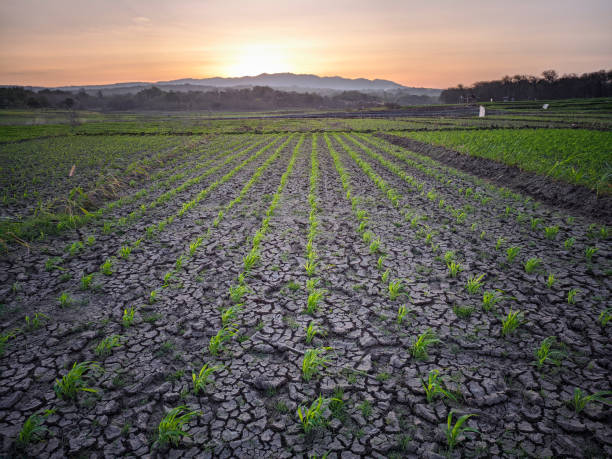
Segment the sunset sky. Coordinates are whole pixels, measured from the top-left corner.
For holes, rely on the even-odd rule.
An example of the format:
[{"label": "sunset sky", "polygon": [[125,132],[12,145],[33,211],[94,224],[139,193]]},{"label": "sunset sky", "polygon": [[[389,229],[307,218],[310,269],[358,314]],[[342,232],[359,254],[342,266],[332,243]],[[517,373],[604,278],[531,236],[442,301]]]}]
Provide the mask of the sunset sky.
[{"label": "sunset sky", "polygon": [[1,0],[0,5],[0,84],[51,86],[139,81],[157,81],[189,77],[238,76],[280,72],[311,73],[319,75],[389,79],[410,86],[441,88],[517,74],[538,74],[547,69],[555,69],[560,73],[579,73],[612,68],[612,0],[522,0],[504,1],[488,0],[370,1],[298,0],[216,1],[174,0]]}]

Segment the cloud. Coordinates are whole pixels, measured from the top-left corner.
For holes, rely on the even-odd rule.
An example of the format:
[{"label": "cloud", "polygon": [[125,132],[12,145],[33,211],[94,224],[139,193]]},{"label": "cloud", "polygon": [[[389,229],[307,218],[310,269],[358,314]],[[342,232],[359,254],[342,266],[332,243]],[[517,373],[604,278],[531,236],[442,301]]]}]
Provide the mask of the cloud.
[{"label": "cloud", "polygon": [[133,22],[138,25],[146,25],[150,23],[151,21],[151,19],[147,17],[141,16],[136,17],[132,18],[132,22]]}]

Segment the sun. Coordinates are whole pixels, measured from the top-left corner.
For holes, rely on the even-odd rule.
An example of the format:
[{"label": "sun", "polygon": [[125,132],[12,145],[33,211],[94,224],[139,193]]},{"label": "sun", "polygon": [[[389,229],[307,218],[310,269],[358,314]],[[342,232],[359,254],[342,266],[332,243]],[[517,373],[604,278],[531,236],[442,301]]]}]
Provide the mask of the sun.
[{"label": "sun", "polygon": [[264,73],[278,73],[291,71],[291,66],[287,57],[284,51],[278,47],[262,45],[249,45],[240,48],[235,57],[229,64],[226,74],[231,77],[254,76]]}]

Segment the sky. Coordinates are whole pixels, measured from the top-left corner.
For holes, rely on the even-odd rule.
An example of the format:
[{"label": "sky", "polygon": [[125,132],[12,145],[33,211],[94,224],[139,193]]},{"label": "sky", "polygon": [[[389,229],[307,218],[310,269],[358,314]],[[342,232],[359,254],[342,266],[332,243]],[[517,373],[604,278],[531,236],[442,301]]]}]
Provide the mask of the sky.
[{"label": "sky", "polygon": [[505,75],[525,74],[536,75],[547,69],[555,69],[559,73],[580,73],[612,68],[612,0],[436,0],[420,1],[398,0],[199,0],[1,0],[0,5],[0,84],[47,86],[98,84],[133,81],[151,82],[183,78],[230,77],[281,72],[304,73],[352,78],[387,79],[409,86],[440,88],[500,78]]}]

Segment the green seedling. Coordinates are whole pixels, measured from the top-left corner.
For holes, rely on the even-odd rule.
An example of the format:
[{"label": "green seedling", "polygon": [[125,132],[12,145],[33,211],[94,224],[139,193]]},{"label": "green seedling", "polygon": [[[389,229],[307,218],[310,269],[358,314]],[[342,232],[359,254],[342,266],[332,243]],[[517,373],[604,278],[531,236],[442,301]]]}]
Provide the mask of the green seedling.
[{"label": "green seedling", "polygon": [[83,274],[80,281],[82,290],[89,290],[93,281],[93,273],[92,273],[88,275]]},{"label": "green seedling", "polygon": [[131,253],[132,249],[130,246],[126,245],[124,246],[122,246],[119,251],[119,256],[124,259],[128,259]]},{"label": "green seedling", "polygon": [[260,259],[260,255],[259,250],[255,247],[253,247],[247,256],[245,256],[243,260],[244,268],[245,272],[248,272]]},{"label": "green seedling", "polygon": [[310,345],[312,341],[316,335],[321,335],[323,334],[321,330],[312,323],[314,322],[310,322],[307,327],[306,330],[306,343]]},{"label": "green seedling", "polygon": [[603,391],[599,392],[589,395],[583,391],[579,388],[575,388],[573,398],[569,402],[574,409],[576,413],[579,413],[585,409],[588,404],[595,401],[611,406],[612,404],[612,399],[608,397],[612,395],[612,391]]},{"label": "green seedling", "polygon": [[129,309],[124,309],[124,312],[122,318],[122,325],[126,328],[130,327],[133,323],[134,321],[135,311],[134,307],[130,307]]},{"label": "green seedling", "polygon": [[418,336],[418,337],[412,345],[410,349],[410,352],[413,357],[417,359],[426,360],[428,357],[427,349],[432,345],[440,342],[435,333],[430,329]]},{"label": "green seedling", "polygon": [[549,273],[548,277],[547,278],[547,287],[551,289],[556,281],[555,277],[553,273]]},{"label": "green seedling", "polygon": [[589,263],[592,262],[592,258],[594,254],[598,251],[598,248],[590,246],[585,249],[585,254],[586,258]]},{"label": "green seedling", "polygon": [[238,304],[242,303],[243,298],[246,294],[250,292],[250,291],[247,285],[243,283],[237,284],[239,285],[230,286],[229,290],[229,294],[231,299],[234,304]]},{"label": "green seedling", "polygon": [[208,384],[212,382],[211,379],[212,374],[222,369],[222,366],[209,366],[208,364],[204,364],[198,374],[192,372],[193,391],[194,395],[198,395],[200,391],[204,392]]},{"label": "green seedling", "polygon": [[390,300],[394,300],[400,295],[402,288],[402,281],[398,279],[396,279],[390,282],[389,281],[388,288],[389,296]]},{"label": "green seedling", "polygon": [[307,275],[310,277],[314,276],[316,272],[316,268],[318,263],[316,261],[308,260],[304,263],[303,267],[306,271]]},{"label": "green seedling", "polygon": [[497,240],[495,248],[495,250],[499,250],[504,243],[506,242],[504,238],[500,237]]},{"label": "green seedling", "polygon": [[449,272],[449,277],[454,278],[458,275],[459,272],[463,271],[461,264],[454,261],[449,262],[451,263],[447,263],[447,267]]},{"label": "green seedling", "polygon": [[302,376],[304,381],[308,382],[322,370],[326,368],[330,361],[324,354],[328,351],[333,349],[330,347],[325,347],[321,348],[309,349],[305,351],[302,363]]},{"label": "green seedling", "polygon": [[383,283],[388,283],[388,281],[390,274],[390,270],[388,269],[386,269],[381,276],[381,279]]},{"label": "green seedling", "polygon": [[242,310],[241,304],[236,304],[232,306],[224,309],[221,314],[222,324],[224,326],[231,323],[236,319],[238,315]]},{"label": "green seedling", "polygon": [[237,332],[237,328],[235,324],[227,324],[222,327],[217,333],[217,334],[211,337],[209,344],[209,350],[212,355],[217,356],[223,349],[223,344],[231,339]]},{"label": "green seedling", "polygon": [[398,325],[402,324],[408,312],[406,305],[400,305],[398,309],[397,316],[396,320]]},{"label": "green seedling", "polygon": [[150,292],[149,299],[149,304],[153,304],[154,303],[157,301],[157,295],[159,293],[155,290],[154,290]]},{"label": "green seedling", "polygon": [[74,241],[68,249],[68,251],[70,255],[74,255],[78,253],[83,249],[84,245],[81,241],[76,241],[75,243]]},{"label": "green seedling", "polygon": [[446,264],[448,264],[453,261],[454,261],[455,257],[455,252],[453,251],[446,251],[444,255],[444,260]]},{"label": "green seedling", "polygon": [[179,441],[185,437],[191,437],[191,435],[185,431],[185,425],[193,418],[201,415],[201,412],[197,411],[189,411],[185,405],[181,405],[169,411],[162,419],[158,427],[158,432],[156,444],[163,447],[170,443],[175,446],[178,446]]},{"label": "green seedling", "polygon": [[525,262],[524,267],[526,273],[530,274],[534,272],[541,264],[542,260],[534,257],[535,258],[531,258]]},{"label": "green seedling", "polygon": [[113,348],[121,346],[120,339],[121,337],[117,335],[112,335],[105,338],[95,347],[94,351],[97,356],[102,357],[109,356],[112,352]]},{"label": "green seedling", "polygon": [[520,251],[520,247],[514,246],[510,247],[505,251],[507,255],[506,259],[509,264],[512,263]]},{"label": "green seedling", "polygon": [[306,311],[309,314],[313,314],[318,308],[319,303],[327,292],[322,289],[315,289],[308,295]]},{"label": "green seedling", "polygon": [[189,254],[192,258],[203,241],[203,237],[201,236],[200,236],[193,242],[189,244]]},{"label": "green seedling", "polygon": [[575,304],[576,302],[576,297],[580,290],[575,288],[568,291],[567,300],[568,304]]},{"label": "green seedling", "polygon": [[30,444],[41,440],[44,435],[48,430],[43,424],[45,418],[54,413],[56,410],[46,410],[42,412],[37,412],[28,417],[28,418],[24,423],[20,431],[16,441],[17,447],[23,450]]},{"label": "green seedling", "polygon": [[533,230],[537,230],[538,227],[542,220],[539,218],[537,218],[531,217],[531,229]]},{"label": "green seedling", "polygon": [[381,242],[379,238],[377,238],[371,242],[369,247],[370,253],[374,254],[379,252]]},{"label": "green seedling", "polygon": [[71,296],[66,292],[62,292],[62,293],[58,298],[59,304],[61,308],[69,307],[73,302],[73,300]]},{"label": "green seedling", "polygon": [[317,286],[319,282],[319,279],[317,278],[311,278],[306,281],[306,288],[308,292],[310,292],[314,291]]},{"label": "green seedling", "polygon": [[382,270],[383,266],[384,260],[386,257],[385,255],[380,255],[377,262],[377,266],[379,270]]},{"label": "green seedling", "polygon": [[536,365],[538,368],[542,368],[544,364],[549,363],[559,365],[565,356],[565,353],[558,348],[556,338],[555,336],[551,336],[544,339],[539,347],[536,351]]},{"label": "green seedling", "polygon": [[428,378],[427,382],[421,377],[421,382],[426,394],[427,401],[430,403],[437,397],[448,398],[456,402],[456,397],[449,391],[445,388],[443,379],[439,375],[439,370],[435,369],[428,372]]},{"label": "green seedling", "polygon": [[598,318],[598,321],[602,327],[605,327],[612,318],[612,306],[611,308],[607,308],[601,311],[601,312]]},{"label": "green seedling", "polygon": [[75,399],[79,391],[95,393],[98,391],[97,390],[87,387],[85,379],[92,372],[102,371],[101,367],[95,362],[86,361],[79,363],[75,362],[71,370],[67,374],[63,376],[61,380],[56,380],[54,386],[54,390],[58,398],[67,399]]},{"label": "green seedling", "polygon": [[549,226],[551,227],[546,227],[544,228],[545,234],[547,239],[551,240],[555,239],[559,231],[559,227],[557,226]]},{"label": "green seedling", "polygon": [[184,255],[180,255],[175,262],[175,270],[178,271],[181,269],[185,260],[185,259]]},{"label": "green seedling", "polygon": [[8,341],[14,337],[16,333],[12,331],[8,331],[0,334],[0,357],[4,354]]},{"label": "green seedling", "polygon": [[108,259],[101,265],[100,269],[103,274],[108,276],[112,274],[113,272],[113,264],[112,260]]},{"label": "green seedling", "polygon": [[564,245],[565,249],[569,250],[573,247],[575,243],[575,239],[574,237],[570,237],[564,241]]},{"label": "green seedling", "polygon": [[488,290],[483,293],[482,307],[484,311],[489,311],[495,308],[496,304],[500,302],[503,298],[501,294],[497,291]]},{"label": "green seedling", "polygon": [[371,241],[374,235],[371,231],[365,231],[362,237],[364,243],[369,244]]},{"label": "green seedling", "polygon": [[93,246],[95,244],[96,240],[95,236],[91,235],[89,236],[88,236],[86,240],[86,244],[89,246]]},{"label": "green seedling", "polygon": [[43,320],[47,320],[48,316],[42,313],[35,313],[31,318],[27,314],[25,317],[26,327],[25,327],[27,331],[32,331],[38,329],[41,325]]},{"label": "green seedling", "polygon": [[45,263],[45,270],[48,271],[52,271],[56,269],[62,270],[65,269],[60,266],[63,260],[59,257],[53,257],[48,259],[47,259]]},{"label": "green seedling", "polygon": [[485,276],[485,274],[481,274],[480,276],[476,277],[476,275],[469,277],[466,286],[466,288],[469,294],[475,294],[479,292],[483,285],[482,280]]},{"label": "green seedling", "polygon": [[444,430],[448,447],[449,456],[457,444],[465,437],[465,433],[472,432],[479,434],[481,433],[474,428],[468,426],[464,427],[464,423],[471,417],[476,416],[475,414],[466,414],[458,418],[458,419],[453,426],[452,421],[454,410],[451,410],[448,414],[446,426]]},{"label": "green seedling", "polygon": [[310,407],[307,407],[300,405],[297,410],[297,414],[301,424],[304,433],[308,435],[315,429],[325,425],[325,420],[323,414],[324,408],[329,404],[329,400],[324,398],[320,395],[317,399],[314,400]]},{"label": "green seedling", "polygon": [[508,314],[502,321],[502,335],[505,336],[512,335],[516,330],[523,322],[524,318],[524,314],[519,311],[513,311],[511,308]]}]

